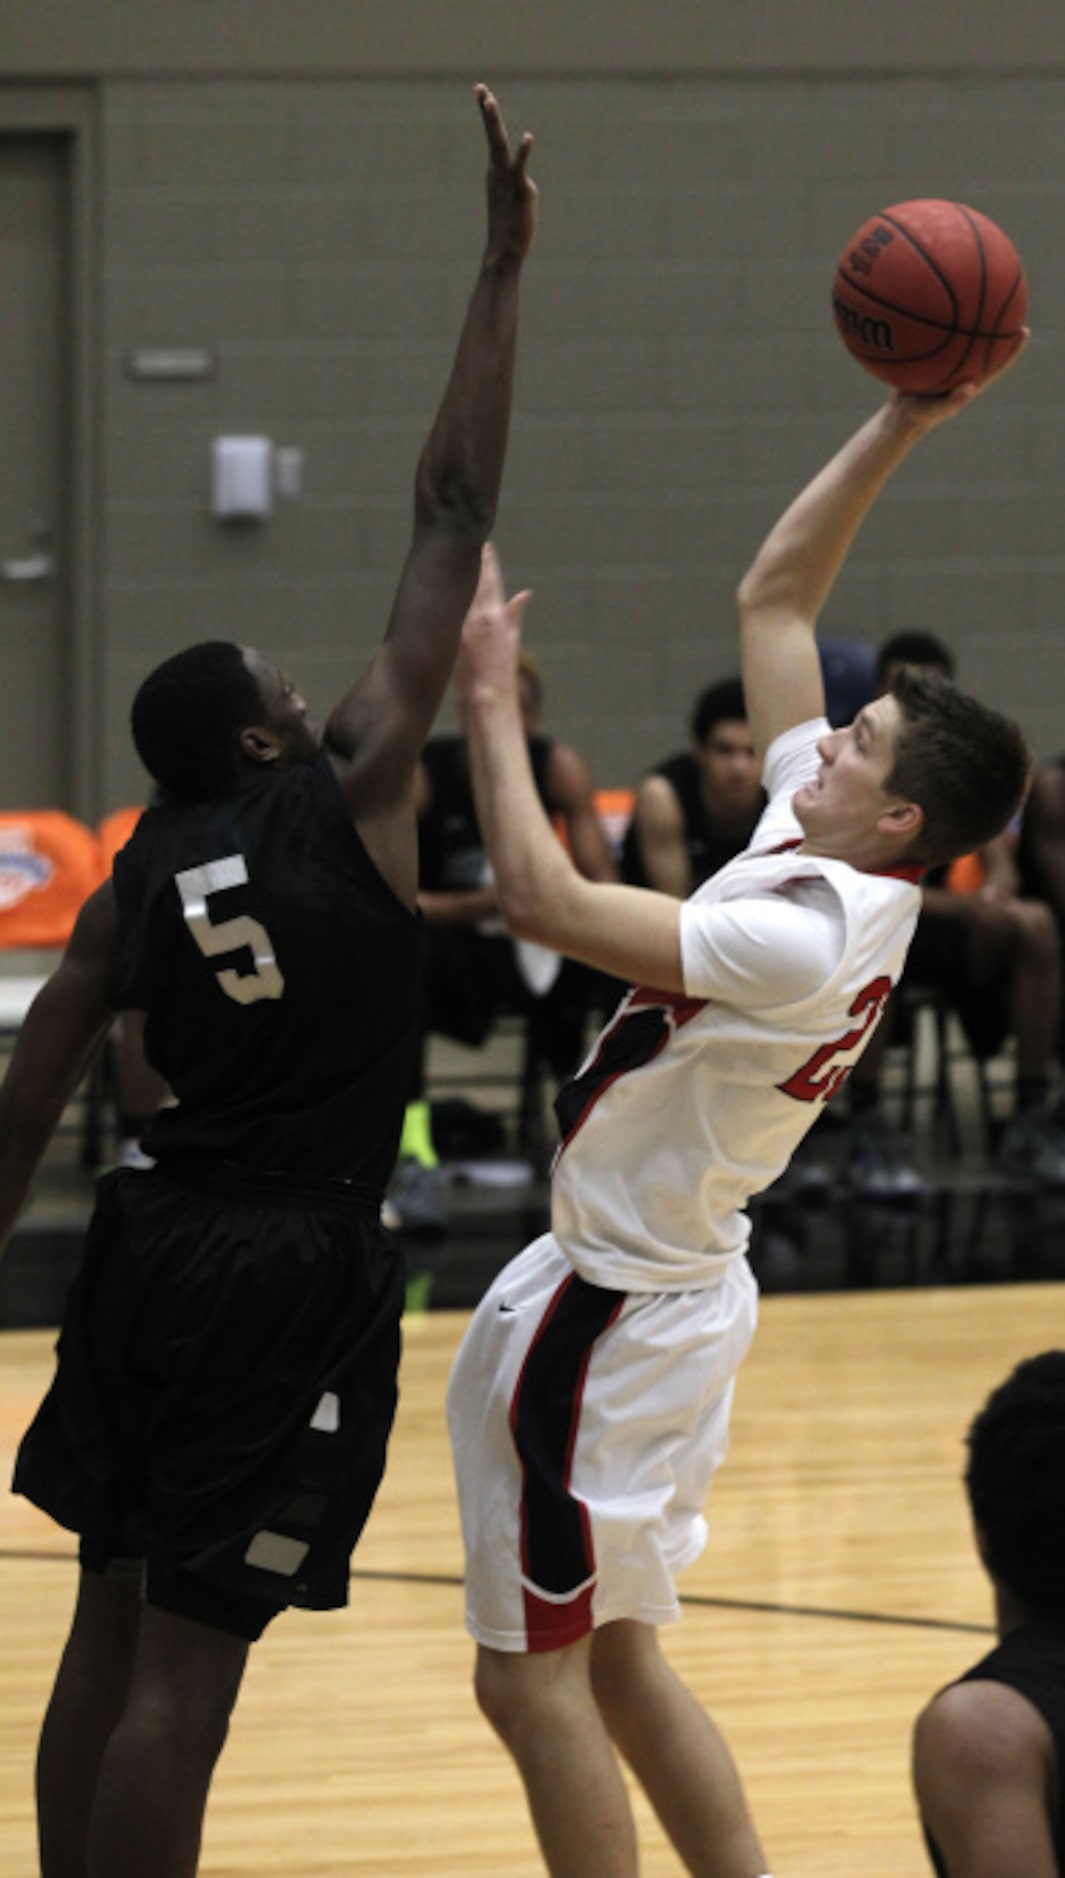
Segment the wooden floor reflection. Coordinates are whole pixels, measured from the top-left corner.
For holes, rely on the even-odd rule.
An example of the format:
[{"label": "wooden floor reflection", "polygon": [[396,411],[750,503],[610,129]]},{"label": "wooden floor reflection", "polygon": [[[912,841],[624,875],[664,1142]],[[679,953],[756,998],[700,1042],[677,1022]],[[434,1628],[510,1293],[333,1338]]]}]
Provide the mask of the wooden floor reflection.
[{"label": "wooden floor reflection", "polygon": [[[1019,1358],[1063,1340],[1062,1293],[1051,1283],[770,1297],[737,1394],[732,1451],[711,1499],[711,1544],[683,1580],[684,1618],[666,1637],[670,1655],[723,1725],[739,1761],[778,1878],[914,1878],[927,1871],[908,1788],[910,1722],[922,1700],[985,1647],[990,1601],[971,1544],[960,1482],[965,1425],[985,1394]],[[284,1617],[256,1652],[214,1791],[202,1867],[204,1878],[472,1878],[524,1878],[541,1870],[516,1777],[476,1711],[469,1686],[471,1650],[462,1628],[461,1550],[443,1418],[445,1378],[466,1314],[436,1311],[408,1318],[402,1401],[388,1477],[357,1560],[348,1612]],[[73,1543],[25,1504],[7,1495],[0,1509],[0,1872],[18,1878],[34,1871],[31,1792],[34,1738],[74,1591]],[[6,1464],[50,1370],[50,1332],[9,1330],[0,1335],[3,1390],[0,1438]],[[638,1801],[646,1878],[680,1870],[642,1801]]]}]

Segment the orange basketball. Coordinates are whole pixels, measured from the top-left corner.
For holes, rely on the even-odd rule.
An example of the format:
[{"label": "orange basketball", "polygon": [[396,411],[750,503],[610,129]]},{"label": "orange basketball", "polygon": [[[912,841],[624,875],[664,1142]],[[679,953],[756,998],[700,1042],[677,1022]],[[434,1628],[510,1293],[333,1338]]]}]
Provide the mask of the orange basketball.
[{"label": "orange basketball", "polygon": [[891,207],[870,218],[855,233],[839,260],[833,287],[833,306],[837,327],[849,351],[870,373],[901,390],[925,394],[943,394],[965,380],[982,380],[1008,362],[1024,324],[1027,307],[1027,281],[1018,253],[1006,234],[984,214],[956,202],[920,198]]}]

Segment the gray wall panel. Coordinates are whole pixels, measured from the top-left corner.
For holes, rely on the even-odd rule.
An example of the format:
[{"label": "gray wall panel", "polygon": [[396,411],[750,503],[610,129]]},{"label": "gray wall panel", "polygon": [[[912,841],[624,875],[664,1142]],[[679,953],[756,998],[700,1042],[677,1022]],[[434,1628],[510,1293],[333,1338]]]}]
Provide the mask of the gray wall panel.
[{"label": "gray wall panel", "polygon": [[[77,10],[38,0],[4,21],[5,69],[99,81],[101,177],[95,240],[100,292],[98,562],[104,679],[102,807],[141,787],[124,735],[127,683],[177,640],[220,631],[285,656],[322,707],[375,645],[407,542],[414,457],[443,385],[481,243],[484,157],[468,82],[482,71],[497,82],[512,128],[533,127],[543,224],[527,277],[513,444],[497,534],[509,576],[536,589],[529,630],[545,671],[552,724],[586,748],[602,781],[620,783],[682,739],[692,691],[733,662],[734,583],[781,506],[881,394],[840,348],[828,309],[832,269],[846,236],[873,209],[917,193],[955,195],[1002,219],[1029,265],[1034,342],[1016,375],[907,463],[863,533],[826,614],[828,627],[879,636],[919,620],[955,641],[965,675],[1022,714],[1041,752],[1065,746],[1057,635],[1065,590],[1062,342],[1065,323],[1065,50],[1058,4],[1011,7],[1007,45],[998,6],[972,4],[948,21],[924,5],[713,8],[678,3],[642,8],[363,7],[226,6],[224,40],[213,8],[95,7],[91,35]],[[304,495],[258,529],[225,529],[206,517],[208,442],[214,432],[260,430],[306,454]],[[217,370],[205,384],[132,383],[125,364],[133,347],[208,346]]]},{"label": "gray wall panel", "polygon": [[356,7],[339,6],[335,0],[305,0],[298,10],[281,0],[190,0],[95,0],[91,7],[72,6],[69,0],[9,0],[4,17],[4,57],[12,75],[41,77],[96,71],[105,76],[185,73],[202,76],[460,74],[496,76],[518,72],[544,75],[637,72],[712,76],[761,70],[862,72],[957,71],[1039,68],[1053,52],[1061,56],[1062,23],[1057,0],[1014,0],[1006,16],[998,0],[967,0],[964,7],[930,7],[925,0],[884,0],[875,8],[845,0],[749,0],[741,7],[703,0],[620,6],[612,0],[542,0],[532,9],[493,0],[364,0]]},{"label": "gray wall panel", "polygon": [[[1041,169],[1044,125],[1053,144],[1062,89],[1058,80],[690,80],[678,83],[524,82],[519,94],[537,134],[543,232],[528,274],[514,441],[498,535],[509,573],[537,590],[529,625],[546,672],[553,724],[586,747],[602,780],[625,781],[682,735],[692,690],[733,661],[732,589],[774,513],[880,393],[840,349],[827,310],[832,264],[852,225],[877,206],[919,189],[964,195],[1004,218],[1030,262],[1036,309],[1058,284],[1057,255],[1041,279],[1044,219],[1063,182]],[[297,618],[320,670],[344,674],[349,644],[365,657],[378,631],[406,541],[413,457],[443,382],[479,244],[481,152],[466,94],[453,86],[361,84],[113,86],[109,92],[108,338],[112,361],[109,577],[151,598],[159,568],[176,568],[217,629],[269,644],[269,625],[290,608],[292,660],[301,669]],[[828,624],[878,636],[921,618],[957,642],[968,674],[1003,690],[1044,748],[1057,738],[1056,704],[1023,655],[1034,590],[1019,574],[1038,563],[1050,585],[1059,566],[1056,516],[1061,477],[1054,357],[1042,324],[1031,353],[1013,382],[911,460],[867,527],[829,608]],[[242,537],[203,518],[210,427],[261,428],[306,451],[306,495]],[[209,388],[128,387],[113,376],[131,344],[207,342],[218,349],[219,376]],[[995,623],[1011,612],[1010,646],[995,661]],[[169,249],[152,217],[155,202],[176,233]],[[367,606],[366,576],[376,579],[381,611]]]}]

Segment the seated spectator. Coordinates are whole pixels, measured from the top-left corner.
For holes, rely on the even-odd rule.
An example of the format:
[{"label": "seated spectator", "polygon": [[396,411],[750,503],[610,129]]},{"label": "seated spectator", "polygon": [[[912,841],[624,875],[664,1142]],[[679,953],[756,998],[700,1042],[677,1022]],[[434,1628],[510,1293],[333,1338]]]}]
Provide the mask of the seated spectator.
[{"label": "seated spectator", "polygon": [[[1016,857],[1023,893],[1049,903],[1056,918],[1060,945],[1065,953],[1065,755],[1041,763],[1037,768],[1023,813]],[[1063,1001],[1060,1060],[1065,1063],[1065,1005]]]},{"label": "seated spectator", "polygon": [[[484,1044],[502,1010],[525,1011],[534,1052],[560,1080],[574,1069],[582,1052],[590,1012],[617,998],[621,988],[590,969],[540,948],[514,942],[503,926],[475,810],[465,742],[461,736],[441,736],[426,744],[418,777],[419,845],[419,903],[425,922],[424,1033],[435,1032],[471,1046]],[[523,651],[519,663],[521,705],[531,759],[540,795],[582,874],[599,882],[616,879],[617,871],[596,812],[592,771],[577,748],[543,734],[543,683],[535,660]],[[438,1231],[444,1224],[443,1187],[424,1088],[424,1055],[407,1113],[397,1168],[386,1209],[386,1222],[409,1230]]]},{"label": "seated spectator", "polygon": [[691,747],[664,760],[637,784],[633,816],[622,847],[622,874],[626,881],[685,898],[747,845],[766,802],[739,678],[729,678],[708,687],[698,697],[690,721]]},{"label": "seated spectator", "polygon": [[[1053,913],[1045,901],[1022,896],[1013,841],[1005,834],[979,851],[980,884],[976,892],[959,892],[950,884],[949,869],[933,869],[925,876],[922,910],[902,982],[941,989],[959,1020],[974,1055],[983,1061],[997,1053],[1011,1034],[1017,1050],[1013,1111],[997,1149],[1002,1169],[1044,1187],[1065,1188],[1065,1135],[1052,1104],[1058,1072],[1058,1033],[1061,1008],[1061,949]],[[845,1172],[851,1190],[874,1198],[907,1199],[920,1193],[922,1182],[880,1107],[881,1071],[897,1015],[892,1001],[876,1035],[849,1080],[851,1118]],[[880,648],[877,689],[886,689],[899,665],[920,665],[954,677],[954,660],[948,647],[928,633],[910,632],[897,635]]]},{"label": "seated spectator", "polygon": [[978,1551],[993,1585],[999,1643],[973,1667],[931,1699],[916,1721],[913,1745],[913,1777],[918,1808],[934,1870],[947,1878],[1056,1878],[1065,1868],[1065,1394],[1065,1351],[1053,1350],[1024,1361],[991,1395],[970,1428],[965,1481]]}]

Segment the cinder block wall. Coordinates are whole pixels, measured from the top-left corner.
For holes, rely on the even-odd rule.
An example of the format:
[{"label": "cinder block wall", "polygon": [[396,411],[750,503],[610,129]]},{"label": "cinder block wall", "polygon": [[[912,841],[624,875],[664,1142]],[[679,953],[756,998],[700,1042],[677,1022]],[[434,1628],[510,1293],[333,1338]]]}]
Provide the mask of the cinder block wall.
[{"label": "cinder block wall", "polygon": [[[146,71],[119,54],[97,76],[101,109],[99,215],[104,802],[120,801],[141,787],[123,730],[128,696],[142,672],[177,644],[210,633],[254,642],[289,664],[319,706],[329,703],[377,643],[407,540],[413,461],[445,378],[481,243],[484,161],[470,81],[483,74],[498,86],[512,129],[534,129],[543,226],[527,275],[517,406],[498,539],[509,579],[535,587],[529,635],[546,673],[550,727],[584,747],[603,783],[624,783],[680,741],[694,690],[734,665],[734,586],[775,514],[881,394],[837,341],[828,304],[833,265],[848,234],[873,209],[919,194],[956,196],[1002,220],[1029,266],[1033,344],[1013,377],[916,453],[866,528],[827,612],[829,629],[879,638],[907,624],[928,625],[954,642],[965,681],[1022,715],[1041,754],[1065,747],[1062,347],[1065,276],[1058,216],[1065,189],[1065,75],[1056,8],[1020,7],[1005,68],[996,10],[974,7],[955,43],[922,40],[923,9],[802,8],[803,30],[737,41],[716,69],[707,24],[718,11],[675,4],[623,9],[620,33],[586,32],[588,10],[550,7],[493,61],[462,7],[466,35],[405,38],[376,6],[376,66],[337,54],[331,69],[309,69],[304,16],[292,15],[290,70],[273,7],[268,72],[248,30],[210,70],[157,37]],[[305,493],[260,527],[224,527],[207,516],[208,439],[227,431],[260,431],[305,453]],[[177,386],[132,380],[125,362],[141,346],[209,346],[218,363],[212,379]],[[67,75],[83,74],[92,51],[67,44]],[[134,36],[144,10],[121,3]]]}]

